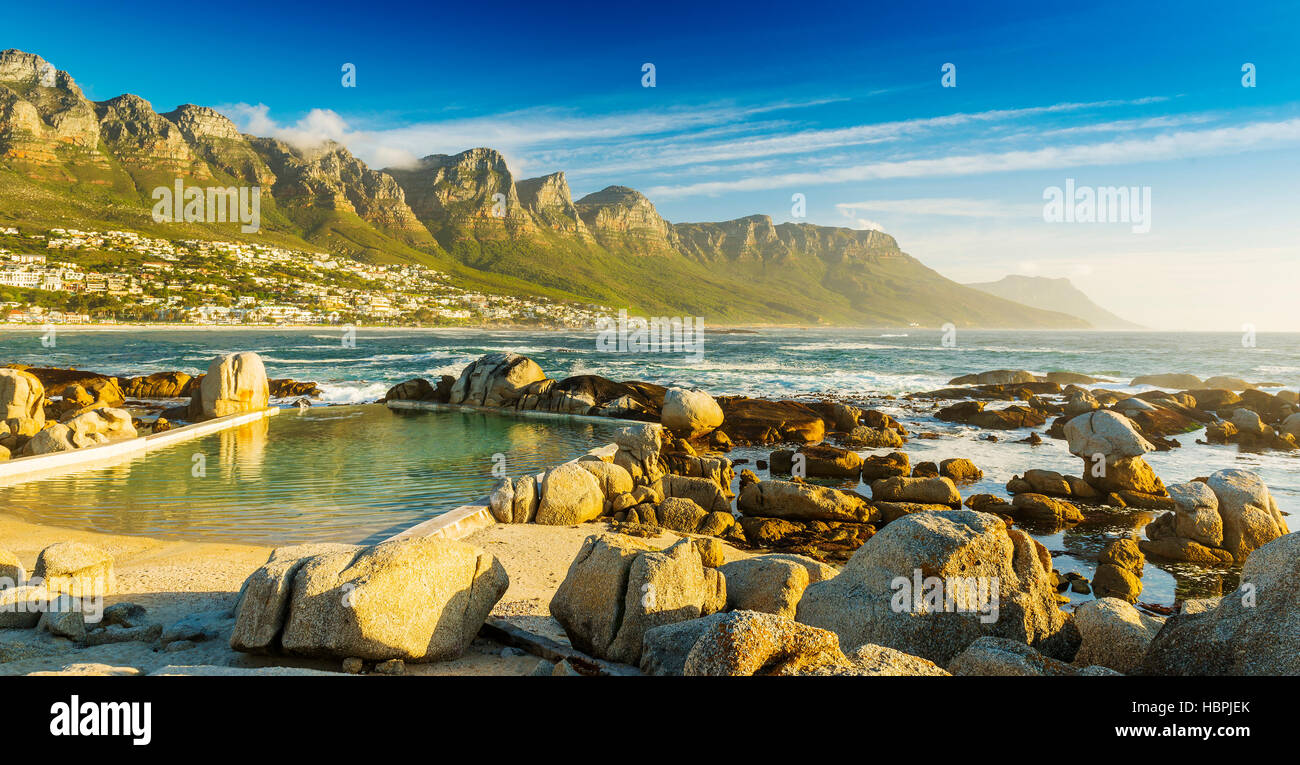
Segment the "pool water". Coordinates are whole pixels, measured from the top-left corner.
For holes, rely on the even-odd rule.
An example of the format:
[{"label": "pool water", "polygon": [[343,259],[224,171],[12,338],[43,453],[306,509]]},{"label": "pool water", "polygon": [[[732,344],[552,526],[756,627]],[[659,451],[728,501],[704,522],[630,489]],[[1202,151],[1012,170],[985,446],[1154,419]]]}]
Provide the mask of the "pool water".
[{"label": "pool water", "polygon": [[374,543],[419,522],[485,496],[497,479],[493,468],[512,476],[538,472],[612,440],[613,434],[627,423],[596,423],[559,419],[527,419],[464,411],[391,411],[380,404],[284,410],[277,416],[167,448],[122,463],[0,489],[0,508],[34,522],[116,533],[274,545],[323,541]]}]

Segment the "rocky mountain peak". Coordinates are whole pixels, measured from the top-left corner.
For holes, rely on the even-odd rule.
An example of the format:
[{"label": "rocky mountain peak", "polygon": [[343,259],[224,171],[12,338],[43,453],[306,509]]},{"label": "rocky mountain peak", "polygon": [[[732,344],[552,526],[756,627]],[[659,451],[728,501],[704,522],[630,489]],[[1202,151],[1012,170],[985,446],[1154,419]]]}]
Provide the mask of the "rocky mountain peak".
[{"label": "rocky mountain peak", "polygon": [[210,108],[191,104],[183,104],[176,109],[161,116],[178,126],[184,135],[192,142],[206,138],[237,140],[241,138],[239,130],[231,120],[215,110]]}]

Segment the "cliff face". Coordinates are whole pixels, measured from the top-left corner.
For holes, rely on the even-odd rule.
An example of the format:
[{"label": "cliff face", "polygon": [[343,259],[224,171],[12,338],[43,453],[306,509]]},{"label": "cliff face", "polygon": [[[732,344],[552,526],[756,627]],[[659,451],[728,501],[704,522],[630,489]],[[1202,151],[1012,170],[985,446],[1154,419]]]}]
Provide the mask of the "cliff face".
[{"label": "cliff face", "polygon": [[[1087,326],[1073,317],[1031,308],[953,283],[901,252],[893,238],[883,233],[774,221],[761,214],[724,222],[671,224],[641,192],[613,185],[574,201],[563,172],[516,181],[503,156],[489,147],[424,157],[415,167],[374,170],[334,142],[307,147],[241,134],[233,122],[211,108],[187,104],[161,115],[138,96],[123,95],[97,104],[86,99],[72,78],[31,53],[0,51],[0,222],[152,229],[150,190],[182,180],[188,184],[256,185],[262,188],[263,234],[355,257],[436,264],[472,284],[562,295],[654,314],[705,316],[709,321],[902,325],[913,322],[932,326],[1047,327]],[[233,236],[228,228],[209,232],[215,239]],[[202,236],[202,224],[194,224],[185,235]]]}]

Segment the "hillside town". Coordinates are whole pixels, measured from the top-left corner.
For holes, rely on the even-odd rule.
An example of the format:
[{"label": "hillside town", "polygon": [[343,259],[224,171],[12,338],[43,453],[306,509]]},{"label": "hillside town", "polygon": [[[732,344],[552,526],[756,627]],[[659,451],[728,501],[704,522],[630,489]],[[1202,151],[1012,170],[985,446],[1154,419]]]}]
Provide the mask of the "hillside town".
[{"label": "hillside town", "polygon": [[170,323],[213,325],[284,325],[351,324],[402,326],[462,326],[507,325],[590,327],[609,310],[593,304],[575,304],[540,298],[490,294],[458,288],[444,273],[416,264],[374,264],[333,255],[244,242],[159,239],[128,231],[100,231],[57,228],[38,233],[0,225],[0,320],[11,324]]}]

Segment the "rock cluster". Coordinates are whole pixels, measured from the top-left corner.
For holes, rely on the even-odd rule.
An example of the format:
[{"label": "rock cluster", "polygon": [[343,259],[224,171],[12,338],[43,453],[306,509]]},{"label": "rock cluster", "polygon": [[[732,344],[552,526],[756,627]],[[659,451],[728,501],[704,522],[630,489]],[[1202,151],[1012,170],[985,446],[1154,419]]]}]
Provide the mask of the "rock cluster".
[{"label": "rock cluster", "polygon": [[307,545],[275,549],[264,566],[248,578],[241,592],[230,647],[245,652],[281,652],[303,656],[420,662],[447,660],[461,655],[476,635],[488,614],[508,587],[508,575],[494,556],[466,543],[429,538],[388,541],[368,548],[339,545]]},{"label": "rock cluster", "polygon": [[1162,515],[1146,527],[1147,539],[1139,546],[1148,554],[1164,558],[1206,564],[1228,564],[1245,561],[1252,551],[1290,531],[1267,487],[1256,474],[1238,469],[1229,469],[1216,472],[1203,481],[1198,480],[1170,487],[1169,491],[1175,505],[1173,511]]}]

